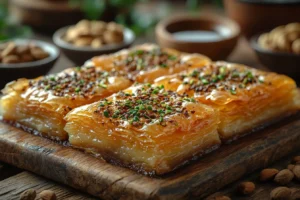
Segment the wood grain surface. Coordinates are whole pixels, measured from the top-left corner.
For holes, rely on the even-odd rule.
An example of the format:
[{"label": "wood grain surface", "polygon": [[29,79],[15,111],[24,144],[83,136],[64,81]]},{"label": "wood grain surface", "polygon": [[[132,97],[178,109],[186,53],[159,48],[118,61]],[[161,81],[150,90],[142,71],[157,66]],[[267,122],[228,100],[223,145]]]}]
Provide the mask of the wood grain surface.
[{"label": "wood grain surface", "polygon": [[112,165],[92,156],[69,147],[62,146],[47,139],[32,135],[23,131],[6,124],[0,122],[0,160],[68,185],[104,199],[199,199],[210,194],[224,186],[255,170],[266,166],[270,163],[292,152],[300,149],[300,115],[297,114],[282,121],[232,143],[227,145],[223,145],[220,149],[191,163],[187,166],[181,168],[167,175],[160,177],[149,177],[138,174],[131,170]]}]

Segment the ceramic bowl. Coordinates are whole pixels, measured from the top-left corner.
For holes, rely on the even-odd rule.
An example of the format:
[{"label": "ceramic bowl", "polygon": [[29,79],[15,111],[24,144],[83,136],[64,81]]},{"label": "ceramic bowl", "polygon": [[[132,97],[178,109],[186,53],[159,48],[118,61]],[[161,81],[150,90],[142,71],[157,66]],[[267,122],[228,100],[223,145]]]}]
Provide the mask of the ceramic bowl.
[{"label": "ceramic bowl", "polygon": [[132,30],[131,30],[127,28],[124,29],[124,42],[119,44],[106,45],[102,47],[97,48],[87,47],[78,47],[63,40],[63,38],[66,32],[69,28],[71,26],[67,26],[60,29],[55,32],[53,36],[53,40],[56,45],[60,47],[60,48],[67,57],[73,62],[77,65],[81,66],[87,60],[95,56],[99,56],[99,55],[112,53],[128,47],[131,46],[135,39],[135,35]]},{"label": "ceramic bowl", "polygon": [[285,74],[293,78],[299,82],[300,80],[300,55],[295,54],[291,53],[279,52],[272,51],[265,49],[261,48],[259,44],[258,43],[259,34],[252,37],[250,41],[251,45],[251,46],[255,51],[261,63],[267,67],[272,71],[274,71],[280,73]]},{"label": "ceramic bowl", "polygon": [[9,82],[16,79],[25,77],[28,78],[33,78],[37,77],[41,75],[44,75],[49,72],[57,60],[60,54],[60,52],[58,48],[54,45],[49,43],[37,40],[29,39],[13,39],[15,40],[10,40],[12,41],[16,43],[16,44],[25,45],[30,43],[40,47],[49,53],[49,57],[46,58],[41,60],[30,62],[19,63],[11,64],[4,64],[0,63],[0,84],[1,88],[8,82]]},{"label": "ceramic bowl", "polygon": [[[231,20],[226,18],[213,15],[201,15],[197,16],[185,15],[178,15],[176,16],[172,16],[160,22],[156,27],[156,38],[159,44],[163,47],[167,47],[177,49],[177,50],[189,53],[198,53],[203,54],[209,57],[213,60],[217,60],[224,59],[232,52],[237,43],[239,37],[240,31],[239,27],[236,23]],[[191,31],[196,31],[198,30],[203,31],[212,31],[220,35],[220,38],[216,40],[203,41],[179,40],[174,37],[174,33],[184,31]]]}]

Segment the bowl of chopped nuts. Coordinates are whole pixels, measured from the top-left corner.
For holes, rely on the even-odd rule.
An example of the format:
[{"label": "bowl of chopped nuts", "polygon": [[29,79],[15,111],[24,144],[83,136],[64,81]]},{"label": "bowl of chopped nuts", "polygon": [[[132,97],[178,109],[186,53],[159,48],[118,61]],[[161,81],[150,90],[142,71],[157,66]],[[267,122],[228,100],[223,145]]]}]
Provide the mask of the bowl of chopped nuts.
[{"label": "bowl of chopped nuts", "polygon": [[279,26],[275,28],[268,32],[262,33],[252,37],[251,40],[251,46],[255,51],[261,63],[273,71],[284,74],[288,75],[300,82],[300,23],[290,23],[290,24]]},{"label": "bowl of chopped nuts", "polygon": [[51,44],[46,42],[30,39],[15,39],[7,41],[0,43],[0,87],[4,86],[8,82],[22,77],[31,78],[46,74],[53,66],[59,56],[60,52],[58,48]]},{"label": "bowl of chopped nuts", "polygon": [[59,46],[66,56],[77,65],[81,65],[87,60],[95,56],[111,53],[118,51],[124,48],[128,48],[134,41],[135,35],[132,30],[126,28],[119,24],[112,22],[107,23],[102,21],[96,21],[81,20],[77,24],[70,26],[64,27],[56,31],[53,36],[53,40],[56,45]]}]

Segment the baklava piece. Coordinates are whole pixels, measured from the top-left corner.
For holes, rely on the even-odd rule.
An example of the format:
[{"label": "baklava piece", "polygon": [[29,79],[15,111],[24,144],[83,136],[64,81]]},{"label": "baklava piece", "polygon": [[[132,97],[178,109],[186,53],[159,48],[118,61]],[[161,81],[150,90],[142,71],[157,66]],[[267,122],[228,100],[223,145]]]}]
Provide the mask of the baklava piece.
[{"label": "baklava piece", "polygon": [[166,48],[162,48],[156,45],[152,44],[145,44],[129,49],[120,51],[114,54],[105,55],[96,57],[93,58],[91,64],[108,71],[114,70],[119,71],[124,71],[131,75],[134,80],[141,83],[152,83],[154,79],[164,75],[174,74],[194,67],[199,67],[210,63],[210,59],[202,55],[198,54],[188,54],[176,51],[176,50]]},{"label": "baklava piece", "polygon": [[178,92],[180,94],[186,94],[191,97],[204,104],[209,105],[220,111],[220,116],[219,133],[221,138],[225,140],[236,138],[246,133],[260,125],[267,123],[276,118],[286,116],[299,110],[299,91],[294,81],[287,76],[269,72],[265,72],[242,65],[223,62],[216,62],[201,68],[195,69],[175,75],[158,78],[155,83],[164,85],[166,89]]},{"label": "baklava piece", "polygon": [[98,102],[77,108],[70,112],[65,118],[67,122],[65,129],[68,132],[70,144],[74,147],[96,154],[100,154],[105,160],[124,166],[129,167],[138,171],[151,174],[163,174],[169,172],[182,165],[193,157],[207,152],[220,145],[220,141],[217,131],[217,126],[219,121],[218,114],[210,107],[197,102],[193,99],[167,90],[160,86],[154,86],[144,84],[133,86]]},{"label": "baklava piece", "polygon": [[16,122],[28,128],[36,131],[45,136],[59,140],[66,140],[68,135],[64,130],[65,122],[63,118],[68,112],[74,108],[97,101],[114,93],[129,87],[133,82],[119,72],[110,72],[102,71],[93,67],[86,67],[82,68],[71,68],[57,74],[37,78],[32,80],[22,79],[9,83],[2,91],[3,95],[0,100],[0,114],[5,121]]}]

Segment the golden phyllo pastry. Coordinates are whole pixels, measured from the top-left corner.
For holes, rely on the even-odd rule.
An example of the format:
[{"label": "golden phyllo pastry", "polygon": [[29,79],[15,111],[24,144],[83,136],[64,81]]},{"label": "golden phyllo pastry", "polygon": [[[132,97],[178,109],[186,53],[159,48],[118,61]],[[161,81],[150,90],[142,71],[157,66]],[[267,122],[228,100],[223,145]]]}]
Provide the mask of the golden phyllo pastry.
[{"label": "golden phyllo pastry", "polygon": [[2,91],[3,95],[0,100],[0,114],[4,120],[18,123],[28,128],[36,131],[45,136],[47,136],[53,139],[63,140],[67,140],[67,134],[64,130],[65,122],[63,118],[68,112],[74,108],[97,101],[102,98],[129,87],[133,82],[119,72],[110,72],[102,71],[93,67],[85,67],[83,68],[71,68],[57,74],[37,78],[32,80],[22,79],[9,83]]},{"label": "golden phyllo pastry", "polygon": [[149,84],[142,84],[133,86],[121,92],[115,94],[98,102],[92,104],[79,107],[70,112],[65,118],[67,122],[65,129],[69,135],[69,141],[72,146],[86,150],[95,154],[99,154],[106,160],[120,165],[129,167],[140,172],[162,174],[169,172],[183,164],[193,157],[211,150],[220,145],[220,141],[217,131],[217,126],[219,121],[218,114],[211,107],[198,103],[194,99],[166,90],[161,86],[152,86]]},{"label": "golden phyllo pastry", "polygon": [[211,106],[220,111],[220,116],[219,133],[221,138],[225,140],[237,138],[242,134],[246,133],[254,128],[280,116],[285,116],[299,110],[299,92],[294,81],[289,77],[275,73],[265,72],[242,65],[223,62],[216,62],[203,67],[178,74],[159,78],[155,82],[158,84],[163,84],[166,89],[175,91],[181,94],[185,94],[196,99],[197,101]]},{"label": "golden phyllo pastry", "polygon": [[108,71],[114,70],[127,72],[135,81],[142,83],[152,83],[154,79],[164,75],[174,74],[190,68],[202,66],[209,63],[210,59],[202,55],[198,54],[190,54],[182,53],[172,49],[164,48],[160,48],[159,46],[151,44],[146,44],[138,46],[131,49],[125,50],[120,51],[114,54],[107,55],[94,57],[91,64]]}]

